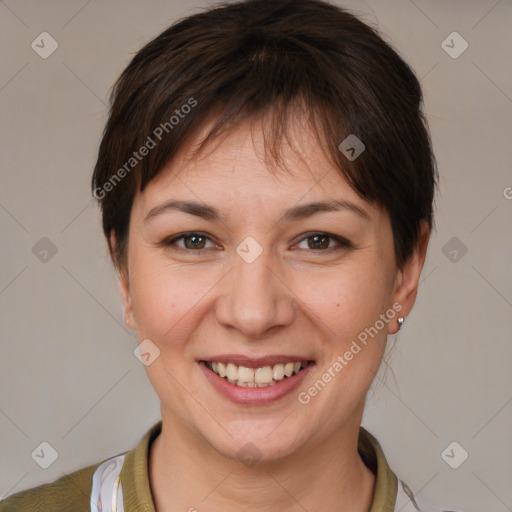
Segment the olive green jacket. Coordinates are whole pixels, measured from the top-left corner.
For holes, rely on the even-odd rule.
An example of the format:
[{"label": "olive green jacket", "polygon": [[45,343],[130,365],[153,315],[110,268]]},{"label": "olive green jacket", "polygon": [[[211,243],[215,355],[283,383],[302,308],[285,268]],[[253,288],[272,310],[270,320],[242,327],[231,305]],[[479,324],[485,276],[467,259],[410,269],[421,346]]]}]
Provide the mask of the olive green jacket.
[{"label": "olive green jacket", "polygon": [[[9,496],[0,502],[0,512],[155,512],[149,481],[148,458],[151,444],[161,431],[161,420],[145,434],[134,450],[109,458],[65,476],[51,483],[25,490]],[[380,446],[374,437],[361,427],[358,450],[365,463],[376,475],[376,483],[373,503],[370,512],[411,512],[419,510],[408,487],[400,481],[390,469]]]}]

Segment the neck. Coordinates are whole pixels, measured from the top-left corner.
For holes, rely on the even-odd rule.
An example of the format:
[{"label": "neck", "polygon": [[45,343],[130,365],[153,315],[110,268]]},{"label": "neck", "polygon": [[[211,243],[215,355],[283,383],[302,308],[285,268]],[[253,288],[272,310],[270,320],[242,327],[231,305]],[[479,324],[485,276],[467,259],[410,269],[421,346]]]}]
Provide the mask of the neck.
[{"label": "neck", "polygon": [[254,512],[319,510],[319,503],[324,510],[350,510],[354,512],[368,512],[371,506],[376,476],[364,465],[357,451],[359,424],[349,425],[334,434],[319,445],[303,449],[283,460],[261,463],[248,467],[237,460],[227,459],[215,451],[203,440],[198,438],[180,425],[162,416],[162,432],[155,440],[151,448],[149,466],[151,488],[157,512],[196,511],[206,508],[212,512],[238,512],[242,503],[245,511]]}]

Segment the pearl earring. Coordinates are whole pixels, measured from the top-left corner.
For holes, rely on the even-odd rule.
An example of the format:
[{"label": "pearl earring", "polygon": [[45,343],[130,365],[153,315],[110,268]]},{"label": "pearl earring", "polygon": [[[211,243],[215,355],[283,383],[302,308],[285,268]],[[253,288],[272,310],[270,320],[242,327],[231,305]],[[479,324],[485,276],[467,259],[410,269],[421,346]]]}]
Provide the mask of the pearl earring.
[{"label": "pearl earring", "polygon": [[398,317],[397,321],[398,323],[398,328],[397,333],[400,330],[403,324],[405,319],[403,318],[405,317]]}]

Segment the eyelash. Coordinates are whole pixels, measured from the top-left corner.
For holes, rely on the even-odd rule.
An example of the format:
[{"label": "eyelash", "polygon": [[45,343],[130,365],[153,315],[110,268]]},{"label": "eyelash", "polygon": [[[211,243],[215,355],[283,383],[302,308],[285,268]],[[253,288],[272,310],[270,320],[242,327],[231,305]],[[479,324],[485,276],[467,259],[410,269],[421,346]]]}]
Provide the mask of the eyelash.
[{"label": "eyelash", "polygon": [[[318,237],[329,238],[335,241],[339,245],[322,249],[316,250],[314,249],[298,249],[318,253],[329,253],[336,250],[352,248],[352,244],[344,238],[323,232],[311,232],[306,234],[296,243],[300,243],[310,238]],[[196,236],[212,241],[209,236],[200,232],[184,232],[170,239],[163,241],[161,245],[165,247],[170,248],[173,250],[191,253],[189,252],[201,253],[209,248],[196,249],[191,249],[180,247],[175,244],[179,241]]]}]

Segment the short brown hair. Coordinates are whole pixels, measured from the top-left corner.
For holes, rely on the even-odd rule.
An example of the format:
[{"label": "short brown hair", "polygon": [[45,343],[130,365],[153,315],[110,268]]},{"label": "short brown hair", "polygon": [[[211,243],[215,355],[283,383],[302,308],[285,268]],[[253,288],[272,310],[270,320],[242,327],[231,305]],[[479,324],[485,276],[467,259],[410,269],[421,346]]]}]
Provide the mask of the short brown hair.
[{"label": "short brown hair", "polygon": [[[421,219],[433,226],[433,208],[437,174],[428,128],[422,110],[422,93],[419,82],[410,68],[374,29],[344,9],[321,0],[247,0],[224,3],[175,23],[146,45],[137,53],[114,85],[110,100],[110,114],[102,139],[92,181],[93,193],[102,208],[103,229],[111,250],[110,233],[115,233],[117,241],[114,262],[121,267],[126,262],[127,240],[131,207],[136,193],[158,175],[189,136],[215,114],[215,122],[199,149],[222,133],[226,133],[244,120],[264,115],[271,119],[271,130],[265,137],[265,148],[275,161],[279,162],[279,146],[296,106],[301,105],[322,147],[339,172],[362,198],[386,209],[390,216],[397,266],[401,268],[418,242]],[[338,148],[348,135],[355,135],[366,147],[354,161]]]}]

